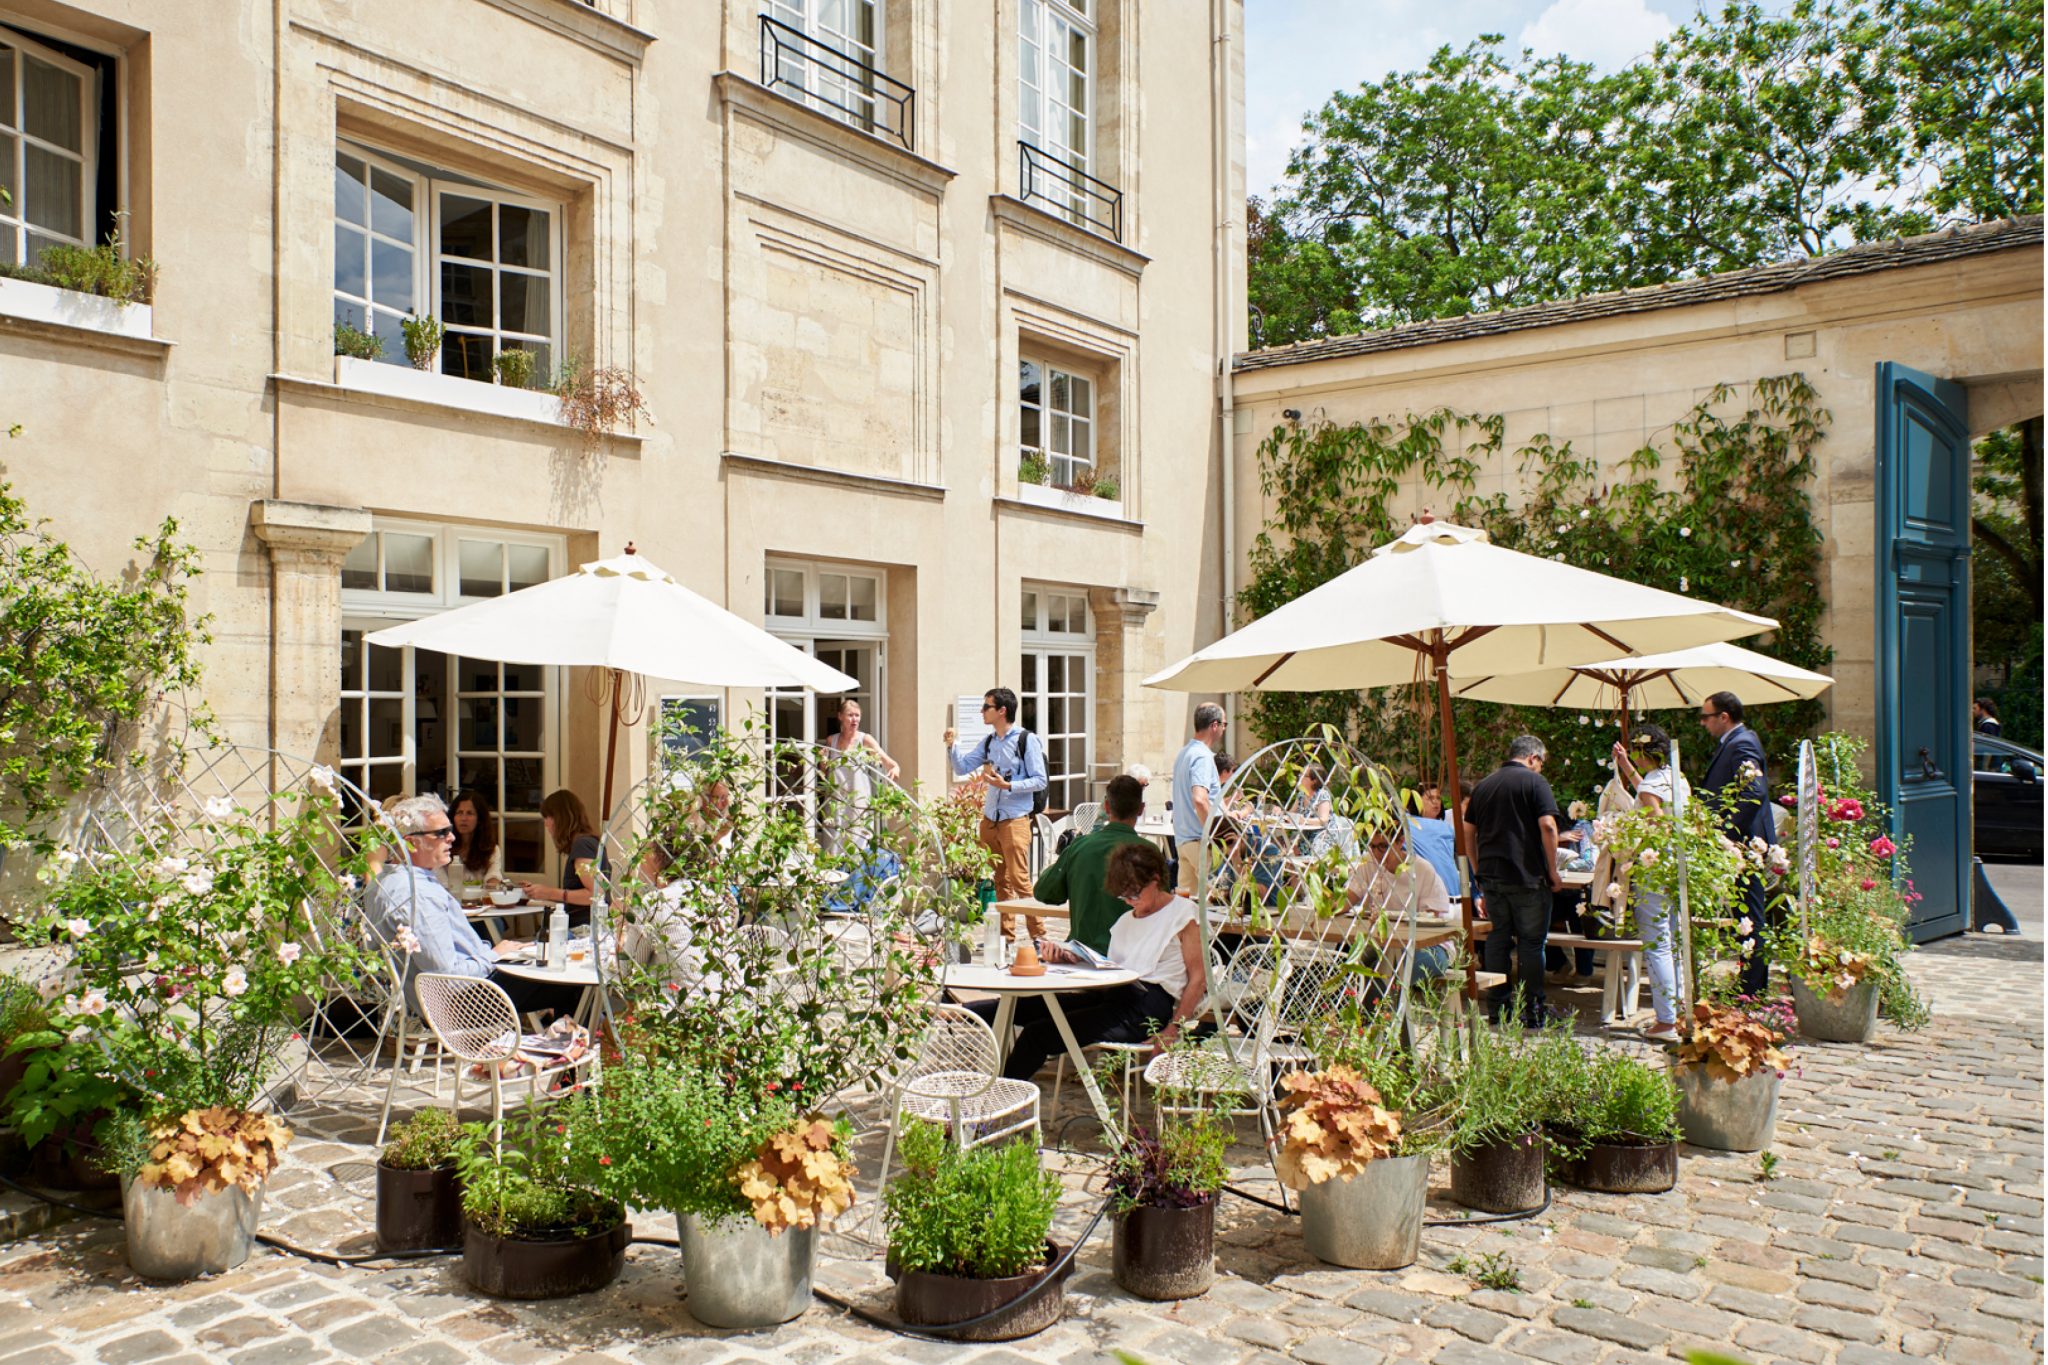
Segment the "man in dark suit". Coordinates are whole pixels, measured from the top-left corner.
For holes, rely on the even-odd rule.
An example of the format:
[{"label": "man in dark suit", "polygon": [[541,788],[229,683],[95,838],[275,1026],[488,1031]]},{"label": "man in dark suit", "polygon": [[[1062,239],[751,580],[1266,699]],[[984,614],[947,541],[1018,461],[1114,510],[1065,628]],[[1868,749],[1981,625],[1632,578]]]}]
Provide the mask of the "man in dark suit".
[{"label": "man in dark suit", "polygon": [[[1778,841],[1769,801],[1765,753],[1759,737],[1743,723],[1744,706],[1732,692],[1710,694],[1701,704],[1700,722],[1719,745],[1709,761],[1702,788],[1730,798],[1721,815],[1724,832],[1739,844],[1759,837],[1772,846]],[[1743,938],[1745,956],[1741,981],[1745,994],[1761,996],[1768,988],[1769,966],[1760,940],[1765,924],[1766,888],[1761,875],[1751,874],[1743,879],[1744,914],[1751,928]]]}]

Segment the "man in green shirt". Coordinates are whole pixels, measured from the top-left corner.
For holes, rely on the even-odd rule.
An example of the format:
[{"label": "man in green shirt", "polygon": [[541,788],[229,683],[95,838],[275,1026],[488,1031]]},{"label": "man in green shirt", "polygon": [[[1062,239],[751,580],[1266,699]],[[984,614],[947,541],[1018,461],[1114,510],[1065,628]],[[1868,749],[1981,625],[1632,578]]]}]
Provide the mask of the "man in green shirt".
[{"label": "man in green shirt", "polygon": [[1135,778],[1127,774],[1114,777],[1107,785],[1104,802],[1104,823],[1068,845],[1053,864],[1040,875],[1033,888],[1033,896],[1043,903],[1070,905],[1069,938],[1106,953],[1112,926],[1128,907],[1105,890],[1106,871],[1111,851],[1124,844],[1148,842],[1133,828],[1143,808],[1142,786]]}]

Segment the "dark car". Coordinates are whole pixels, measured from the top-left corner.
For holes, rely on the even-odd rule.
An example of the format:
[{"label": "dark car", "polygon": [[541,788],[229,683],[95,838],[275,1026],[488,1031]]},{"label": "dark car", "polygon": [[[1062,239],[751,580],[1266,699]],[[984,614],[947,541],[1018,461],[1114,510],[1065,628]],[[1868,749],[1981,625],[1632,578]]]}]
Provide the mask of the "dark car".
[{"label": "dark car", "polygon": [[1976,854],[1987,857],[2006,856],[2041,861],[2044,847],[2044,815],[2042,781],[2043,755],[1998,737],[1973,733],[1973,828]]}]

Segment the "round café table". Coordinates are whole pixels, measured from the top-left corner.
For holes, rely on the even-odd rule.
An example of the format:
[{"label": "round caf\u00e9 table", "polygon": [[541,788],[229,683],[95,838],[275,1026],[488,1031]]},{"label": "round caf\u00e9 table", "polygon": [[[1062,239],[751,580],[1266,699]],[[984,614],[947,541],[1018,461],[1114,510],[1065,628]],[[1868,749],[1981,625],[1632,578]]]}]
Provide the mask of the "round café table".
[{"label": "round caf\u00e9 table", "polygon": [[516,957],[498,959],[495,970],[520,979],[582,988],[582,995],[573,1016],[575,1022],[595,1034],[597,1030],[597,1008],[602,980],[595,961],[587,957],[580,963],[573,962],[560,968],[547,967],[544,963]]},{"label": "round caf\u00e9 table", "polygon": [[996,994],[1000,998],[994,1028],[1001,1060],[1007,1060],[1017,1000],[1029,996],[1041,996],[1095,1112],[1112,1135],[1122,1133],[1097,1085],[1087,1059],[1070,1026],[1059,1000],[1059,993],[1109,989],[1137,982],[1137,973],[1123,968],[1098,969],[1062,964],[1048,964],[1041,976],[1014,976],[1006,969],[984,964],[948,964],[943,971],[944,987]]}]

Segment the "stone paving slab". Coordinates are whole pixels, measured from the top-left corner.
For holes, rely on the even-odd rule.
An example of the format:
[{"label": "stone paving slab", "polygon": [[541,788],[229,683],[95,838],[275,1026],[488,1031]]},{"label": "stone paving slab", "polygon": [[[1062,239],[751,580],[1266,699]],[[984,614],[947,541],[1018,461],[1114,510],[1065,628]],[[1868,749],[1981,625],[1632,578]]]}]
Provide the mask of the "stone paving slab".
[{"label": "stone paving slab", "polygon": [[[228,1361],[235,1365],[284,1365],[338,1359],[442,1365],[474,1360],[713,1365],[747,1362],[1109,1362],[1119,1348],[1160,1364],[1542,1361],[1578,1365],[1669,1359],[1702,1345],[1760,1362],[2038,1361],[2042,1359],[2042,958],[2039,940],[1971,937],[1933,946],[1912,958],[1913,975],[1935,1000],[1936,1023],[1919,1035],[1883,1030],[1870,1047],[1799,1045],[1782,1099],[1776,1179],[1762,1181],[1756,1158],[1686,1151],[1679,1188],[1668,1195],[1613,1197],[1561,1189],[1546,1214],[1522,1222],[1428,1229],[1418,1265],[1386,1274],[1333,1269],[1309,1258],[1288,1215],[1229,1198],[1219,1215],[1219,1281],[1206,1297],[1178,1304],[1149,1304],[1121,1294],[1110,1277],[1107,1226],[1082,1251],[1062,1323],[1033,1339],[1001,1346],[965,1346],[891,1335],[820,1301],[799,1321],[768,1332],[721,1333],[694,1322],[673,1247],[634,1245],[619,1282],[596,1295],[538,1304],[491,1301],[468,1290],[453,1259],[338,1268],[263,1249],[239,1270],[190,1285],[153,1286],[128,1272],[118,1224],[78,1218],[0,1243],[0,1365],[71,1361]],[[375,1103],[357,1093],[353,1105],[309,1104],[294,1118],[304,1132],[266,1202],[265,1232],[314,1247],[369,1250]],[[888,1304],[878,1250],[853,1231],[828,1237],[820,1287],[876,1309]],[[1097,1202],[1086,1159],[1061,1157],[1070,1190],[1059,1228],[1077,1233]],[[1521,1290],[1478,1287],[1462,1269],[1492,1254],[1513,1263]],[[1272,1196],[1271,1174],[1240,1147],[1244,1188]],[[672,1238],[672,1219],[636,1216],[636,1233]],[[1458,1216],[1438,1188],[1431,1217]]]}]

